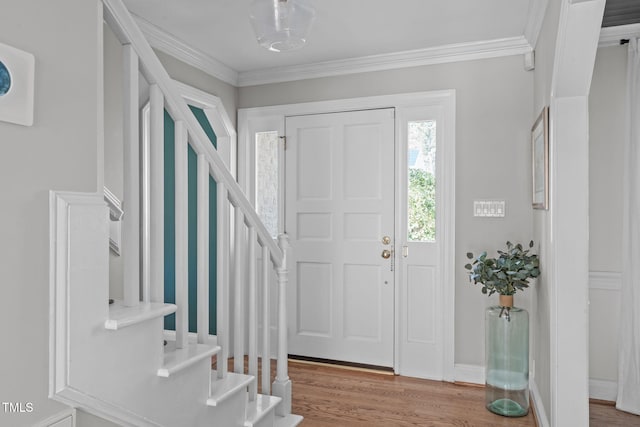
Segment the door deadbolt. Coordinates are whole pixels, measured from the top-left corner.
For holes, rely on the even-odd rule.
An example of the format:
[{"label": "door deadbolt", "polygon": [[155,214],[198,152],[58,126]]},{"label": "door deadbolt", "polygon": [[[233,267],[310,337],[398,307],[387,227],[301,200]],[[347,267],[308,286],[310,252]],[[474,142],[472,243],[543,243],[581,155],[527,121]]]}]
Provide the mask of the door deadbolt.
[{"label": "door deadbolt", "polygon": [[391,251],[386,249],[384,251],[383,249],[381,256],[385,259],[389,259],[391,256]]},{"label": "door deadbolt", "polygon": [[389,245],[391,242],[391,238],[388,236],[384,236],[382,239],[382,243],[385,245]]}]

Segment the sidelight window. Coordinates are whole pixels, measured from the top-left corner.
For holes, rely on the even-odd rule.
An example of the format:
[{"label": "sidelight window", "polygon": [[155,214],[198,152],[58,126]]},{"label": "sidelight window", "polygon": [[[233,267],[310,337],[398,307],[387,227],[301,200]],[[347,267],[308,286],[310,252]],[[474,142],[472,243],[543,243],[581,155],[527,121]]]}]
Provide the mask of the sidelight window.
[{"label": "sidelight window", "polygon": [[408,121],[407,135],[408,139],[408,192],[407,196],[408,208],[407,237],[408,241],[421,241],[432,242],[436,240],[436,121],[432,120]]},{"label": "sidelight window", "polygon": [[272,237],[276,239],[278,232],[278,167],[278,132],[275,131],[255,132],[256,156],[255,172],[256,204],[256,210]]}]

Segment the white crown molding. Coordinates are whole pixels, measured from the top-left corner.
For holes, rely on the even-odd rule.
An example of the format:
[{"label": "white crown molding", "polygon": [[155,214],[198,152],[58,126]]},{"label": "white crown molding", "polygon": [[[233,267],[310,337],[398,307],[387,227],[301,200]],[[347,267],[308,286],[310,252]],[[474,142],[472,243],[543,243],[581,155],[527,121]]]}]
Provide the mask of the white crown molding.
[{"label": "white crown molding", "polygon": [[132,14],[136,23],[140,28],[152,47],[172,56],[208,74],[234,86],[238,85],[238,72],[219,61],[192,47],[170,34],[136,15]]},{"label": "white crown molding", "polygon": [[300,65],[280,67],[242,72],[238,72],[212,57],[190,46],[181,40],[136,15],[132,15],[151,46],[233,86],[240,87],[359,73],[447,63],[523,54],[533,51],[531,40],[536,39],[541,27],[547,0],[534,5],[535,20],[527,23],[528,33],[524,36],[468,43],[462,43],[409,51]]},{"label": "white crown molding", "polygon": [[454,44],[437,47],[341,60],[329,61],[303,65],[273,68],[243,72],[239,73],[238,82],[239,87],[325,77],[402,68],[499,57],[523,54],[532,51],[532,47],[523,36],[478,42]]},{"label": "white crown molding", "polygon": [[[239,87],[325,77],[437,64],[524,54],[532,51],[532,44],[523,36],[477,42],[455,44],[409,51],[300,65],[280,67],[242,72],[238,72],[212,57],[194,48],[158,27],[139,17],[131,14],[152,47],[172,56],[229,84]],[[534,31],[539,31],[540,24],[530,24]],[[544,8],[538,5],[535,10],[542,9],[539,13],[544,17]]]},{"label": "white crown molding", "polygon": [[635,37],[640,37],[640,24],[629,24],[631,25],[626,25],[602,28],[600,34],[599,44],[598,47],[607,47],[620,45],[620,39],[629,39]]},{"label": "white crown molding", "polygon": [[530,1],[528,17],[527,21],[525,25],[524,36],[530,45],[535,49],[539,35],[541,31],[548,3],[548,0]]}]

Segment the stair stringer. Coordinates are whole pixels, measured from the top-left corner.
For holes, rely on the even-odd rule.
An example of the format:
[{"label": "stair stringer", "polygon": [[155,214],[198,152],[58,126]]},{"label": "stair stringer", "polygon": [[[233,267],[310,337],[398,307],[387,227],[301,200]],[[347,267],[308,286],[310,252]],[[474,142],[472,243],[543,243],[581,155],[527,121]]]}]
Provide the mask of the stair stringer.
[{"label": "stair stringer", "polygon": [[50,193],[50,397],[125,426],[201,426],[222,425],[232,427],[243,426],[246,407],[246,392],[239,392],[218,408],[206,405],[210,390],[210,360],[204,359],[167,378],[157,377],[157,371],[163,361],[163,326],[161,317],[150,319],[116,331],[105,330],[104,325],[108,315],[108,211],[101,194],[69,193]]}]

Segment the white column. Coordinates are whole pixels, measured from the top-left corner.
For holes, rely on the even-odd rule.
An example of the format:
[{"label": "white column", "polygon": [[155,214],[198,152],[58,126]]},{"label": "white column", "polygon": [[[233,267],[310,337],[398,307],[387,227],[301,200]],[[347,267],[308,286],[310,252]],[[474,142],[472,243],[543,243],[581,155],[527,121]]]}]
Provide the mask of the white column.
[{"label": "white column", "polygon": [[270,252],[267,246],[262,246],[262,292],[263,312],[262,323],[263,327],[262,336],[262,357],[261,361],[262,367],[262,394],[266,395],[270,394],[270,380],[271,378],[270,353],[270,291],[269,287],[270,281]]},{"label": "white column", "polygon": [[228,192],[224,183],[217,183],[217,239],[216,243],[217,247],[216,255],[217,259],[216,281],[217,299],[217,323],[216,328],[217,344],[221,349],[217,356],[217,374],[218,378],[225,378],[228,369],[229,341],[229,256],[230,252],[229,231],[230,226]]},{"label": "white column", "polygon": [[122,245],[124,292],[124,305],[129,306],[138,305],[140,300],[140,171],[139,163],[140,153],[139,135],[138,80],[138,69],[139,63],[137,54],[130,44],[125,44],[123,48],[123,136],[124,208]]},{"label": "white column", "polygon": [[158,86],[154,84],[150,88],[150,276],[150,302],[164,302],[164,102],[163,95]]},{"label": "white column", "polygon": [[197,334],[199,343],[207,343],[209,335],[209,277],[210,273],[209,266],[209,171],[209,165],[204,155],[199,153],[197,163]]},{"label": "white column", "polygon": [[189,285],[188,258],[188,138],[185,123],[180,120],[175,122],[175,251],[175,301],[177,306],[176,317],[176,348],[186,348],[188,344],[188,330],[189,312],[188,289]]}]

